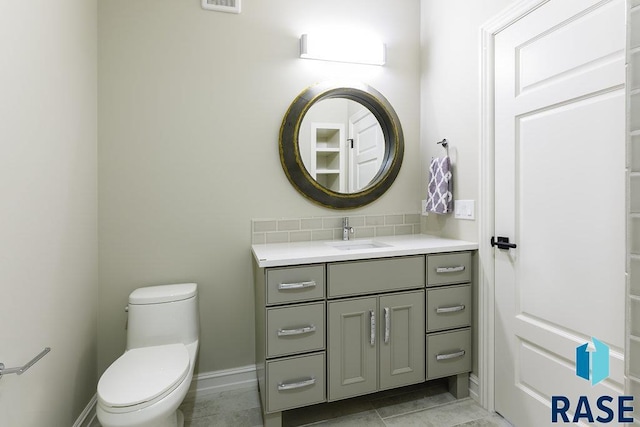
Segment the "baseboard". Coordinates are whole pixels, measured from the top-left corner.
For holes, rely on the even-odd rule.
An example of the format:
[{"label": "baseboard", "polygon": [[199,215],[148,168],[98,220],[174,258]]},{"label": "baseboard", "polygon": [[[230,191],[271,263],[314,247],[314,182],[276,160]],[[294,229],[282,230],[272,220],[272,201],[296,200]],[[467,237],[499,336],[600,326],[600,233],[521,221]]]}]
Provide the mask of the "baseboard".
[{"label": "baseboard", "polygon": [[80,415],[75,422],[72,427],[90,427],[94,420],[96,416],[95,405],[96,407],[97,397],[98,396],[94,395],[88,404]]},{"label": "baseboard", "polygon": [[194,377],[190,388],[187,397],[194,397],[198,395],[214,393],[231,390],[253,387],[257,386],[256,368],[255,364],[242,367],[216,371],[200,374]]},{"label": "baseboard", "polygon": [[480,404],[479,387],[479,378],[474,374],[470,374],[469,379],[469,387],[470,397],[475,401]]},{"label": "baseboard", "polygon": [[[242,367],[204,373],[194,376],[186,398],[192,398],[204,395],[230,390],[257,387],[256,368],[254,364]],[[95,394],[73,425],[73,427],[90,427],[96,417],[96,409],[97,397]]]}]

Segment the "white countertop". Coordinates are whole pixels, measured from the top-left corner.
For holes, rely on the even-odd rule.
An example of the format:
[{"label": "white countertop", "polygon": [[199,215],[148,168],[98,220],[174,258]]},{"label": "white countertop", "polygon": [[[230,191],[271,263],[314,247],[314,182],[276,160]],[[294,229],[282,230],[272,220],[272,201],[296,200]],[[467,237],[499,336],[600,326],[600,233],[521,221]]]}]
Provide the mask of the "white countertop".
[{"label": "white countertop", "polygon": [[343,250],[331,245],[339,245],[342,241],[319,241],[288,243],[258,244],[252,245],[252,252],[259,267],[274,267],[339,261],[343,261],[435,253],[470,250],[478,250],[478,243],[444,238],[422,234],[410,235],[379,237],[368,239],[351,239],[352,244],[359,242],[372,242],[387,245],[382,247]]}]

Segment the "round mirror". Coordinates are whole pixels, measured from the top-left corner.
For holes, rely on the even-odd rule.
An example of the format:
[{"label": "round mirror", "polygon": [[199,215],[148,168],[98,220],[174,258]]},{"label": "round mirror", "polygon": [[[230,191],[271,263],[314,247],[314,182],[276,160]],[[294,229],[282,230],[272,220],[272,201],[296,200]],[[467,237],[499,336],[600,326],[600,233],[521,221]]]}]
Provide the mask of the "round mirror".
[{"label": "round mirror", "polygon": [[376,90],[364,84],[348,85],[338,85],[330,83],[322,83],[306,89],[295,99],[284,117],[280,133],[280,156],[284,171],[293,186],[306,197],[323,206],[340,209],[356,208],[372,202],[381,196],[393,183],[401,166],[404,149],[403,135],[397,115],[387,100]]}]

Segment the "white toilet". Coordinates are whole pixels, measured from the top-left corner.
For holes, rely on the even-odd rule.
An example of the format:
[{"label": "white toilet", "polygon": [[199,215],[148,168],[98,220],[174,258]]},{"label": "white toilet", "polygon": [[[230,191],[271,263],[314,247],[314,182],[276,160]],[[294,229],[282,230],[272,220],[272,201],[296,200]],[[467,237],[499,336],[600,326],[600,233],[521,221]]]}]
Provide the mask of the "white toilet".
[{"label": "white toilet", "polygon": [[103,427],[182,427],[184,423],[183,415],[178,408],[187,394],[192,379],[199,340],[199,324],[197,287],[196,283],[189,283],[138,288],[129,295],[128,314],[127,345],[126,350],[104,373],[99,381],[97,389],[97,417]]}]

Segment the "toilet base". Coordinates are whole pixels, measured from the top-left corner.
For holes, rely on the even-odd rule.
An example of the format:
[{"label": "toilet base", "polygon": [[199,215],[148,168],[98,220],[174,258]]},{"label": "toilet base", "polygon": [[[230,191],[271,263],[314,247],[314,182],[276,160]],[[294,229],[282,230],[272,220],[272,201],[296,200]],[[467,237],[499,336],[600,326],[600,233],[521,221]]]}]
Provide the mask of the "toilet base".
[{"label": "toilet base", "polygon": [[177,427],[184,427],[184,417],[183,413],[179,408],[176,412],[177,418]]}]

